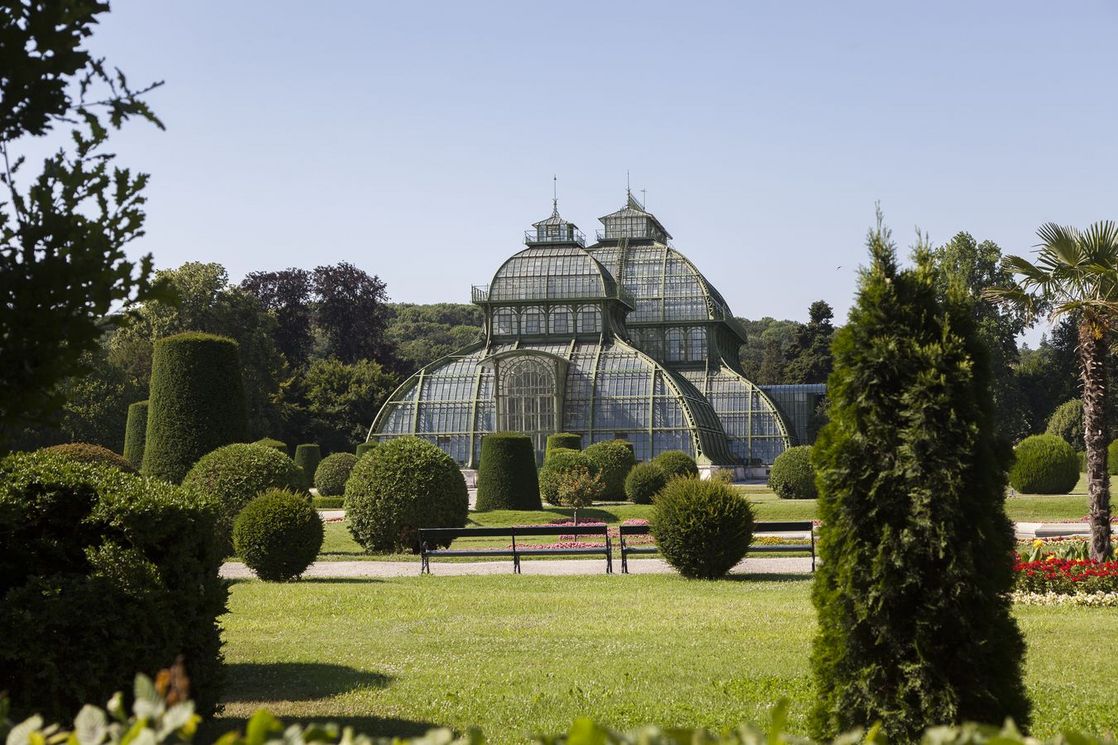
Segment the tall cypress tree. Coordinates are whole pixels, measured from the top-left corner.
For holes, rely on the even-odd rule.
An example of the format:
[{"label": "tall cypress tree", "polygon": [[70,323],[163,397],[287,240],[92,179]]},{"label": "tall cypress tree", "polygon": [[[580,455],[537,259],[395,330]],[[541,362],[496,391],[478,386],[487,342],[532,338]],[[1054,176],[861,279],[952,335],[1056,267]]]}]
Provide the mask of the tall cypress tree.
[{"label": "tall cypress tree", "polygon": [[1008,716],[1027,726],[1030,710],[1021,677],[1025,642],[1010,612],[1014,537],[1003,504],[1011,449],[995,437],[988,356],[976,332],[968,296],[958,288],[937,294],[935,271],[926,249],[916,249],[914,268],[899,270],[892,239],[879,214],[877,228],[869,232],[870,267],[862,273],[856,304],[834,342],[834,370],[829,381],[830,419],[814,447],[820,487],[820,566],[812,595],[820,623],[811,658],[818,695],[812,715],[813,733],[820,738],[880,720],[891,741],[917,741],[921,730],[932,723],[975,721],[999,724]]}]

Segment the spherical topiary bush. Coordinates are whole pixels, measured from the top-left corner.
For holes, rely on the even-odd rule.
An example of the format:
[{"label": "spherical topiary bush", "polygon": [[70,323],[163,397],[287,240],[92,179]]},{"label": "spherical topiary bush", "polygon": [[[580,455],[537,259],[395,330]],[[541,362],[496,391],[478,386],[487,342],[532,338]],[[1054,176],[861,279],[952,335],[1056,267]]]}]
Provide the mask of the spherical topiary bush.
[{"label": "spherical topiary bush", "polygon": [[815,480],[815,472],[811,462],[811,445],[805,445],[785,449],[774,461],[770,471],[768,485],[781,499],[814,499],[818,497]]},{"label": "spherical topiary bush", "polygon": [[321,460],[321,451],[318,444],[301,444],[296,447],[294,458],[294,464],[300,468],[301,478],[300,487],[305,490],[309,490],[313,484],[315,472]]},{"label": "spherical topiary bush", "polygon": [[360,458],[365,454],[373,450],[379,445],[379,441],[370,441],[357,445],[355,452],[356,457]]},{"label": "spherical topiary bush", "polygon": [[266,446],[277,450],[286,456],[289,455],[287,444],[277,439],[266,437],[258,440],[251,444]]},{"label": "spherical topiary bush", "polygon": [[564,474],[575,469],[587,469],[592,476],[598,474],[599,470],[596,464],[581,451],[560,448],[553,451],[551,455],[540,469],[538,474],[541,497],[550,505],[561,506],[559,498],[559,484]]},{"label": "spherical topiary bush", "polygon": [[659,465],[669,479],[675,476],[698,476],[698,468],[694,459],[685,452],[677,450],[667,450],[654,457],[652,461]]},{"label": "spherical topiary bush", "polygon": [[127,413],[125,440],[123,455],[138,471],[142,466],[147,423],[149,402],[145,400],[130,404]]},{"label": "spherical topiary bush", "polygon": [[745,556],[752,537],[753,515],[750,503],[731,486],[721,481],[692,478],[675,478],[669,480],[653,501],[656,508],[650,521],[651,531],[664,558],[685,577],[711,579],[722,577]]},{"label": "spherical topiary bush", "polygon": [[357,455],[341,452],[329,455],[320,462],[314,474],[314,484],[320,496],[325,497],[341,496],[344,492],[345,484],[358,460]]},{"label": "spherical topiary bush", "polygon": [[630,471],[625,482],[625,490],[627,498],[635,504],[651,504],[655,495],[666,485],[668,479],[663,469],[654,462],[637,463]]},{"label": "spherical topiary bush", "polygon": [[1014,451],[1015,461],[1009,472],[1010,484],[1017,492],[1031,494],[1067,494],[1079,480],[1079,459],[1071,445],[1056,435],[1045,434],[1027,437],[1018,444]]},{"label": "spherical topiary bush", "polygon": [[519,433],[498,432],[484,435],[482,439],[478,472],[476,510],[511,509],[523,510],[540,509],[541,503],[534,448],[531,438]]},{"label": "spherical topiary bush", "polygon": [[321,519],[304,495],[281,489],[268,489],[250,500],[236,518],[233,529],[233,543],[236,553],[259,578],[266,581],[288,581],[301,575],[317,556],[324,540],[324,527]]},{"label": "spherical topiary bush", "polygon": [[1049,417],[1046,427],[1046,434],[1059,436],[1079,451],[1085,450],[1083,405],[1081,399],[1076,398],[1069,400],[1057,407]]},{"label": "spherical topiary bush", "polygon": [[142,470],[144,474],[178,484],[198,459],[222,445],[244,441],[247,427],[247,419],[237,343],[231,339],[204,333],[189,332],[156,340],[153,349],[148,421]]},{"label": "spherical topiary bush", "polygon": [[129,461],[119,454],[99,445],[88,443],[68,443],[44,448],[41,452],[63,457],[70,460],[85,463],[109,465],[127,473],[136,474],[137,470]]},{"label": "spherical topiary bush", "polygon": [[581,435],[573,433],[555,433],[548,436],[546,443],[545,454],[545,461],[550,458],[553,451],[562,449],[577,450],[581,450]]},{"label": "spherical topiary bush", "polygon": [[605,499],[625,499],[625,480],[630,470],[636,463],[632,444],[625,441],[614,440],[596,443],[586,448],[583,452],[598,468],[598,472],[605,484]]},{"label": "spherical topiary bush", "polygon": [[221,520],[221,524],[227,543],[236,517],[246,504],[258,494],[270,488],[299,488],[300,473],[291,459],[277,450],[263,445],[238,443],[221,447],[203,456],[182,480],[184,488],[209,496],[215,501]]},{"label": "spherical topiary bush", "polygon": [[468,512],[468,494],[465,481],[457,465],[449,456],[433,444],[415,437],[398,437],[384,442],[375,449],[358,460],[345,487],[345,506],[349,531],[355,540],[370,553],[419,549],[417,529],[428,527],[461,527],[466,524]]}]

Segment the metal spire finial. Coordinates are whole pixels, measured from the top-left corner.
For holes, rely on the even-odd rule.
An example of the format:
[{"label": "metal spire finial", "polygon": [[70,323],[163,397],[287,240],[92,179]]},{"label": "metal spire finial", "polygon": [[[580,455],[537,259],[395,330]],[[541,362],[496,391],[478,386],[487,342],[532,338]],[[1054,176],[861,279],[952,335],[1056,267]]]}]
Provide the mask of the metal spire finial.
[{"label": "metal spire finial", "polygon": [[630,177],[630,173],[627,168],[626,175],[626,184],[627,198],[631,196]]},{"label": "metal spire finial", "polygon": [[553,216],[558,216],[557,199],[557,174],[553,174]]}]

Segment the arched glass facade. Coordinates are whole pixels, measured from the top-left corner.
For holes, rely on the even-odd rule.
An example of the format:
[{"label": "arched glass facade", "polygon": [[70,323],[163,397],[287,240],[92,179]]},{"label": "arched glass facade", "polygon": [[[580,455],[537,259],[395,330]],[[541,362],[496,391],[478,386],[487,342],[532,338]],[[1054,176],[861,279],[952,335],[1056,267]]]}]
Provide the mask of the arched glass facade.
[{"label": "arched glass facade", "polygon": [[412,434],[434,441],[464,467],[477,465],[482,435],[500,429],[530,434],[541,457],[547,434],[560,431],[582,434],[583,444],[619,438],[631,441],[638,459],[646,460],[665,450],[684,450],[704,464],[724,466],[767,466],[790,442],[786,425],[768,397],[742,375],[736,354],[744,336],[721,296],[686,258],[668,244],[669,234],[658,221],[631,198],[624,209],[601,219],[605,228],[595,245],[584,249],[578,228],[554,214],[528,233],[528,247],[504,262],[487,287],[475,287],[471,296],[486,312],[486,340],[431,364],[407,380],[381,409],[370,431],[370,440]]}]

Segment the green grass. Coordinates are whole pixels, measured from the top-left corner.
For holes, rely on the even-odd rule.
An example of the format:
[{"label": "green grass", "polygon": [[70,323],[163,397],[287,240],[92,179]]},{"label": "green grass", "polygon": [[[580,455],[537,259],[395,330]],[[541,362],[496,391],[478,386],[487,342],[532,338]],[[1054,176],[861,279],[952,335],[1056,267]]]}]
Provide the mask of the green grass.
[{"label": "green grass", "polygon": [[[622,729],[642,723],[719,727],[763,719],[773,700],[789,697],[791,729],[802,732],[811,694],[808,658],[814,625],[809,578],[754,578],[715,582],[685,581],[674,575],[562,576],[410,577],[379,581],[307,581],[289,584],[235,583],[224,623],[229,672],[224,718],[212,725],[215,730],[229,729],[260,705],[285,718],[345,721],[373,734],[417,734],[432,726],[482,726],[491,742],[513,742],[534,731],[559,732],[583,714]],[[1016,611],[1028,640],[1027,679],[1035,707],[1034,732],[1044,736],[1065,725],[1097,733],[1118,730],[1118,707],[1114,707],[1114,661],[1118,648],[1118,614],[1108,609],[1027,607]]]}]

